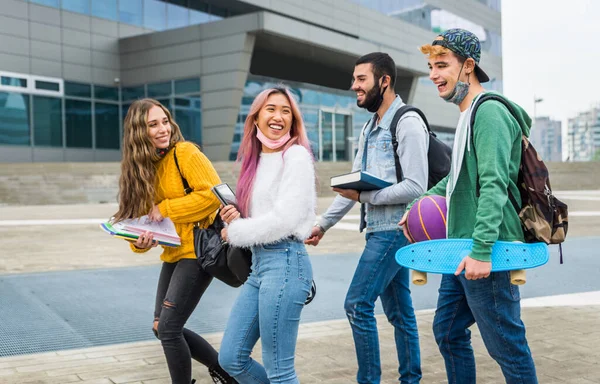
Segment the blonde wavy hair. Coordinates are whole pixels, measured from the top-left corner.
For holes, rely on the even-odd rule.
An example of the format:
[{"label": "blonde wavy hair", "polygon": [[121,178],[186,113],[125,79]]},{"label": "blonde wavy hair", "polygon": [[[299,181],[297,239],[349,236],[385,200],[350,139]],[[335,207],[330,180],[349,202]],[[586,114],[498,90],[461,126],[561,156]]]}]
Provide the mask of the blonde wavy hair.
[{"label": "blonde wavy hair", "polygon": [[119,208],[112,221],[116,222],[126,219],[139,217],[148,214],[154,204],[155,194],[154,187],[157,163],[161,158],[158,154],[148,133],[147,119],[149,110],[156,106],[163,110],[169,121],[171,128],[170,148],[179,142],[185,141],[180,129],[173,119],[168,109],[156,100],[148,98],[134,101],[129,108],[123,124],[123,145],[118,198]]},{"label": "blonde wavy hair", "polygon": [[422,53],[429,56],[430,58],[433,57],[442,56],[453,52],[449,49],[440,45],[436,45],[426,44],[427,45],[423,45],[419,48]]}]

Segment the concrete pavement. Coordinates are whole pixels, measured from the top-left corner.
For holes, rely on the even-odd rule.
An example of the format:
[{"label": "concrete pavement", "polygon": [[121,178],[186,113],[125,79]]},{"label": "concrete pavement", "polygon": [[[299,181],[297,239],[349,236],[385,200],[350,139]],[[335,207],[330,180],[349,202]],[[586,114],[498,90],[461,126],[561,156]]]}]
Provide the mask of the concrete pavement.
[{"label": "concrete pavement", "polygon": [[[1,241],[0,274],[5,274],[140,266],[158,264],[158,252],[139,256],[129,252],[122,243],[103,234],[93,220],[109,217],[115,210],[114,205],[95,205],[11,207],[0,207],[0,235]],[[528,329],[528,338],[537,366],[540,383],[600,383],[600,299],[598,291],[565,295],[561,297],[523,299],[523,319]],[[89,384],[112,383],[169,383],[168,373],[160,345],[156,340],[141,342],[0,358],[0,383],[82,383]],[[321,322],[303,323],[300,331],[297,356],[297,369],[302,383],[355,383],[356,363],[352,338],[346,319]],[[570,193],[567,200],[571,212],[578,212],[570,220],[569,241],[577,242],[578,237],[600,236],[600,216],[596,207],[600,192],[587,190],[587,193]],[[446,383],[444,367],[431,332],[432,310],[423,310],[417,314],[420,332],[423,374],[423,383]],[[332,229],[319,247],[309,249],[311,256],[353,252],[358,253],[364,244],[362,236],[351,230],[341,228],[357,225],[356,207],[340,229]],[[383,377],[382,382],[391,383],[397,379],[393,330],[384,317],[379,316]],[[478,367],[478,383],[504,383],[499,367],[487,354],[477,330],[473,326],[473,341]],[[201,383],[211,383],[204,366],[194,363],[194,377]],[[222,333],[206,335],[208,340],[216,346],[220,343]],[[332,199],[321,198],[319,212],[323,211]],[[260,345],[253,354],[260,359]],[[84,220],[79,223],[64,220]],[[564,276],[576,280],[577,276]],[[56,220],[38,222],[31,220]],[[0,323],[0,344],[2,335]]]},{"label": "concrete pavement", "polygon": [[[158,341],[136,343],[0,358],[0,382],[8,384],[42,383],[47,384],[71,383],[84,384],[166,384],[170,382],[162,350]],[[600,306],[523,308],[523,319],[527,327],[529,344],[535,359],[540,383],[568,383],[573,384],[600,383],[600,331],[597,326],[600,322]],[[356,364],[351,333],[347,321],[343,319],[317,323],[302,324],[297,349],[297,370],[302,383],[354,383]],[[423,378],[422,383],[445,383],[446,379],[443,363],[433,339],[431,328],[433,311],[420,311],[417,316],[420,331]],[[383,383],[394,383],[397,377],[393,330],[383,316],[378,316],[382,357]],[[477,329],[473,327],[473,346],[475,350],[478,370],[478,383],[488,384],[504,382],[497,364],[487,355]],[[198,363],[194,363],[193,373],[199,384],[212,383],[205,368]],[[205,335],[209,342],[218,347],[222,333]],[[260,346],[256,347],[254,354],[260,361]]]}]

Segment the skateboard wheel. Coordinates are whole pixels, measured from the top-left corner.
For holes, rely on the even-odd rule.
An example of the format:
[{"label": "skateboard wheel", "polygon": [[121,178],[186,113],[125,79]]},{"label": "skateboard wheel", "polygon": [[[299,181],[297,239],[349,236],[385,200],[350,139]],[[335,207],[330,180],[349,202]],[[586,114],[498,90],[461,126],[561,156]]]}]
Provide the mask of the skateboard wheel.
[{"label": "skateboard wheel", "polygon": [[510,274],[511,284],[516,285],[522,285],[526,283],[526,271],[523,269],[519,270],[514,270],[510,271]]},{"label": "skateboard wheel", "polygon": [[428,273],[414,270],[412,272],[412,279],[413,284],[418,285],[425,285],[427,282],[427,274]]}]

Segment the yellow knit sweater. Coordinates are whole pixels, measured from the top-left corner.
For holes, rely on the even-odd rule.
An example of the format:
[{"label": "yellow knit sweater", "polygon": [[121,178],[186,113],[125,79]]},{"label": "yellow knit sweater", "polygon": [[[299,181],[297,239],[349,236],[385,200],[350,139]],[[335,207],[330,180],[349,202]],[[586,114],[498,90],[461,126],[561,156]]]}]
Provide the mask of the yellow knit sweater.
[{"label": "yellow knit sweater", "polygon": [[[203,229],[211,224],[215,217],[220,203],[210,189],[221,182],[219,176],[209,160],[194,144],[187,142],[181,142],[176,145],[176,154],[181,173],[194,191],[185,196],[183,183],[175,162],[173,149],[169,151],[166,155],[157,165],[155,184],[156,195],[155,202],[164,218],[169,218],[174,222],[176,230],[181,239],[181,247],[169,247],[163,246],[162,261],[172,263],[184,258],[191,259],[195,258],[193,239],[193,227],[197,222]],[[131,247],[134,252],[142,254],[150,249],[137,249],[132,243]]]}]

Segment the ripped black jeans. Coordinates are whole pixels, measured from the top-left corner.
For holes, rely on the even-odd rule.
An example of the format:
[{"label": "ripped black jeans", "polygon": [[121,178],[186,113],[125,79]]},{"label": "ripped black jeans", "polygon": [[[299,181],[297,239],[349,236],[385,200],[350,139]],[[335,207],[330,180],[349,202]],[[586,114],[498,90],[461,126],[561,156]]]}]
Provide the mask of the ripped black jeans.
[{"label": "ripped black jeans", "polygon": [[174,263],[163,263],[158,283],[155,306],[154,319],[159,321],[158,328],[158,335],[162,345],[173,384],[190,384],[192,370],[191,357],[210,368],[218,367],[218,355],[216,350],[205,340],[201,336],[183,327],[196,307],[200,299],[211,282],[213,278],[199,267],[196,259],[183,259]]}]

